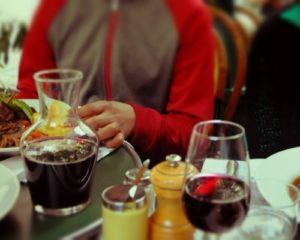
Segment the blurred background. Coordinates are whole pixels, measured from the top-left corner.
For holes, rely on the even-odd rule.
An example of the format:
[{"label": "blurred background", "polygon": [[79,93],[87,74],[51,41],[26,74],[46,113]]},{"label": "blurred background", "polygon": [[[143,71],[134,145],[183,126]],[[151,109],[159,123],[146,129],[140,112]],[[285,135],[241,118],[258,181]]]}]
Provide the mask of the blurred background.
[{"label": "blurred background", "polygon": [[35,9],[39,1],[40,0],[0,0],[0,81],[7,87],[14,88],[16,84],[18,75],[18,68],[20,59],[22,44]]},{"label": "blurred background", "polygon": [[[251,157],[265,157],[284,148],[299,145],[297,135],[292,143],[291,133],[299,124],[300,116],[293,116],[294,122],[290,122],[292,110],[290,106],[291,102],[299,103],[298,99],[291,99],[291,96],[300,94],[290,94],[289,90],[282,91],[282,80],[287,83],[292,84],[292,89],[300,89],[294,82],[298,82],[298,75],[291,70],[290,63],[293,59],[287,56],[282,63],[275,65],[277,60],[283,58],[277,53],[279,48],[284,50],[288,45],[294,47],[286,55],[293,54],[295,50],[299,51],[298,42],[293,46],[285,39],[290,35],[294,38],[296,30],[285,34],[277,33],[282,23],[289,27],[290,23],[281,18],[280,12],[288,8],[299,0],[204,0],[209,8],[212,18],[215,37],[215,109],[214,118],[230,120],[240,123],[247,129]],[[22,45],[35,10],[40,0],[0,0],[0,85],[10,88],[15,88],[18,77],[18,69],[22,49]],[[277,105],[273,104],[278,95],[287,105],[282,105],[280,101]],[[252,92],[247,98],[247,92],[250,84],[254,85]],[[290,125],[293,129],[285,134],[283,129]],[[270,42],[276,42],[277,46],[270,46]],[[255,56],[251,59],[251,53],[255,49]],[[262,72],[265,74],[264,78],[258,78]],[[271,54],[264,54],[266,47]],[[262,92],[260,96],[256,97],[258,91]],[[286,135],[288,140],[284,140],[283,135]],[[268,71],[268,75],[264,73],[266,68]],[[287,68],[281,67],[283,63]],[[290,73],[288,77],[283,74]],[[261,48],[261,43],[266,44]],[[260,32],[259,37],[255,36]],[[261,67],[257,71],[256,67]],[[260,143],[256,140],[260,138]],[[280,140],[286,144],[280,143]],[[251,68],[250,63],[253,63]]]}]

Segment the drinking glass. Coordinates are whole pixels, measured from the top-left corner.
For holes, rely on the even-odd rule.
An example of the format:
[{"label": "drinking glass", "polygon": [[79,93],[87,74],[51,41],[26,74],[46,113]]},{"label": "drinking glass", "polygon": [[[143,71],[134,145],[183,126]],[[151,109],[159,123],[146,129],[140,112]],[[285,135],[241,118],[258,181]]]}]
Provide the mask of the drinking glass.
[{"label": "drinking glass", "polygon": [[25,172],[29,188],[35,211],[43,214],[60,216],[75,213],[85,208],[90,201],[92,179],[94,175],[94,169],[98,148],[98,141],[95,133],[78,117],[78,99],[80,83],[83,76],[81,72],[76,70],[60,69],[55,69],[51,70],[46,70],[35,73],[34,76],[39,96],[40,110],[40,118],[22,135],[20,148],[22,156],[24,160]]},{"label": "drinking glass", "polygon": [[195,125],[193,129],[186,158],[185,184],[183,190],[183,205],[185,213],[189,221],[199,230],[203,230],[207,238],[215,238],[219,239],[223,233],[227,232],[240,225],[243,221],[248,211],[250,198],[249,177],[249,167],[248,154],[244,128],[238,124],[232,122],[220,120],[210,120],[201,122]]},{"label": "drinking glass", "polygon": [[245,220],[239,229],[239,235],[241,239],[250,240],[254,239],[259,240],[290,240],[294,238],[297,230],[297,223],[299,207],[299,197],[300,199],[299,191],[295,186],[282,180],[274,179],[259,178],[259,179],[251,179],[251,193],[250,210]]}]

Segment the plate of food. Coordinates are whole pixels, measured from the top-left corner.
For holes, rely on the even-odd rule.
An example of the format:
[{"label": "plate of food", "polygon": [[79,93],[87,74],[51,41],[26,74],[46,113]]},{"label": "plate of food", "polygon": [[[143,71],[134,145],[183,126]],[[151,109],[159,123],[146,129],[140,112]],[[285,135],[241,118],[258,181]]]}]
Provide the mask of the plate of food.
[{"label": "plate of food", "polygon": [[6,216],[13,207],[19,195],[20,189],[20,184],[17,178],[14,173],[11,172],[11,170],[1,164],[0,165],[0,220]]},{"label": "plate of food", "polygon": [[19,153],[19,149],[20,139],[23,132],[32,124],[34,120],[35,112],[39,112],[39,104],[38,99],[16,99],[13,97],[2,97],[0,100],[0,155],[4,155],[8,156],[11,155],[15,155]]},{"label": "plate of food", "polygon": [[[254,176],[255,178],[274,179],[281,180],[287,183],[293,184],[300,189],[300,147],[296,147],[281,151],[270,156],[266,159],[262,161],[260,165],[256,168]],[[273,203],[278,203],[279,201],[283,201],[290,197],[286,189],[278,189],[280,188],[273,189],[267,184],[261,184],[258,186],[260,191],[264,196],[268,202]],[[278,193],[275,197],[275,192]]]}]

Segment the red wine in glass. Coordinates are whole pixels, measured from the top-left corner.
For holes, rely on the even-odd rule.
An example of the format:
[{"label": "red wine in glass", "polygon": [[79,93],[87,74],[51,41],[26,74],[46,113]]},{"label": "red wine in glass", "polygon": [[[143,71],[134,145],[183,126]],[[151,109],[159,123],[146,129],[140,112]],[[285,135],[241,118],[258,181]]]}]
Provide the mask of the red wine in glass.
[{"label": "red wine in glass", "polygon": [[203,175],[199,174],[194,176],[186,182],[183,195],[183,205],[185,213],[189,221],[197,228],[206,232],[214,233],[218,234],[226,232],[241,224],[245,217],[248,211],[250,198],[248,185],[241,180],[237,178],[225,175]]}]

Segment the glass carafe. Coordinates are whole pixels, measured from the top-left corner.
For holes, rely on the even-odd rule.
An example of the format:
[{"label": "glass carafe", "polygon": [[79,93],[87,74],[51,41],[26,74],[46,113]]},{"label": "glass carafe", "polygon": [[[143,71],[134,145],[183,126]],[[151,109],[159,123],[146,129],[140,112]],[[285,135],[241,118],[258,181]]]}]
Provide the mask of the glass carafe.
[{"label": "glass carafe", "polygon": [[78,99],[80,83],[83,76],[81,72],[76,70],[55,69],[53,70],[46,70],[35,73],[34,77],[38,91],[40,107],[39,111],[40,117],[36,121],[23,135],[21,139],[21,154],[24,160],[25,171],[34,208],[36,212],[49,215],[68,215],[79,211],[85,208],[90,201],[91,189],[98,147],[98,141],[96,135],[91,128],[84,123],[78,116]]}]

